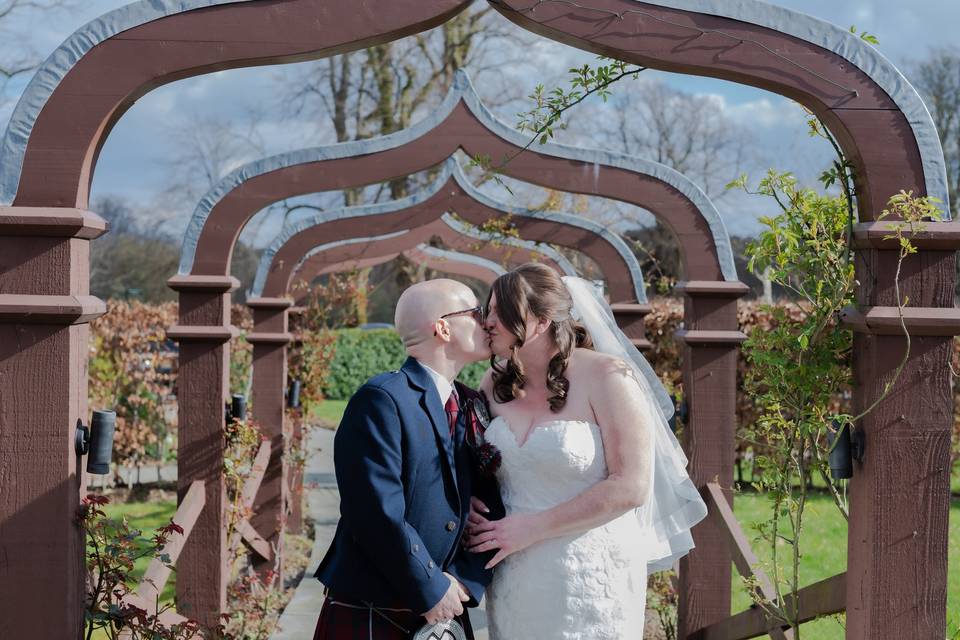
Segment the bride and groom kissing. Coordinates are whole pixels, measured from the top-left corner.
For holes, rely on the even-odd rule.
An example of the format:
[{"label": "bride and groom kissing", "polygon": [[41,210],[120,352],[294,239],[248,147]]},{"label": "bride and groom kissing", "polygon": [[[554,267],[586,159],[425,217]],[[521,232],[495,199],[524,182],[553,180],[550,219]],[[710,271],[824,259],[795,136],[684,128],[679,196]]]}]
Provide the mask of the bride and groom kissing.
[{"label": "bride and groom kissing", "polygon": [[[501,276],[492,284],[488,301],[481,306],[468,286],[446,278],[418,283],[405,290],[396,304],[395,324],[409,356],[400,369],[370,378],[351,398],[335,436],[334,461],[342,512],[333,541],[315,576],[327,587],[314,640],[472,639],[473,635],[466,609],[477,605],[485,593],[490,640],[553,639],[627,640],[643,636],[647,573],[667,568],[694,546],[689,529],[706,515],[706,507],[686,473],[686,458],[666,422],[673,407],[651,368],[618,328],[606,302],[590,281],[559,276],[549,267],[528,263]],[[466,364],[487,359],[492,363],[477,392],[454,380]]]}]

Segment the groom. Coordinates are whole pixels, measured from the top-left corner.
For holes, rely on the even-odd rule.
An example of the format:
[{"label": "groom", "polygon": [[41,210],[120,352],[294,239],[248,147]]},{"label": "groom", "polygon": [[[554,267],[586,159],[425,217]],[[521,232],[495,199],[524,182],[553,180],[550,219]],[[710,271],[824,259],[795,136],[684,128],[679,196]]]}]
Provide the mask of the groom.
[{"label": "groom", "polygon": [[374,376],[351,397],[335,437],[334,461],[341,502],[341,516],[333,541],[315,576],[328,587],[314,640],[405,640],[423,625],[458,618],[470,638],[474,637],[462,604],[476,607],[492,574],[483,567],[489,557],[464,551],[460,544],[473,494],[492,507],[493,516],[503,513],[495,482],[479,478],[464,436],[471,424],[465,410],[480,395],[454,380],[466,364],[490,358],[481,305],[468,287],[453,280],[440,279],[414,284],[400,295],[394,321],[409,356],[400,370]]}]

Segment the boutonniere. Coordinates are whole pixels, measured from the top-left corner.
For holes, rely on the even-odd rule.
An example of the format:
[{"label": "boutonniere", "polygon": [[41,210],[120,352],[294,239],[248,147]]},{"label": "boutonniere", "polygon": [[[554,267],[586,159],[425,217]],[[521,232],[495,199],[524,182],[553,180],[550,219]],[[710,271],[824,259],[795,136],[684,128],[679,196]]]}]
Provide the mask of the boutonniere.
[{"label": "boutonniere", "polygon": [[467,441],[473,453],[478,472],[482,476],[492,477],[499,468],[502,460],[501,454],[498,448],[487,440],[484,434],[491,421],[490,415],[484,394],[480,392],[479,396],[469,399],[469,427]]}]

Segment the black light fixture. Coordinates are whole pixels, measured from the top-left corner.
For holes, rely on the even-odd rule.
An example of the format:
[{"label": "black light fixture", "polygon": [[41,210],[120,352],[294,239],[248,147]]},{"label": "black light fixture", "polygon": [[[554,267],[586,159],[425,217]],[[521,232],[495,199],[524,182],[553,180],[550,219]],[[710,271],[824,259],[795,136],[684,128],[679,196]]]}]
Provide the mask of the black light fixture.
[{"label": "black light fixture", "polygon": [[835,420],[832,423],[832,428],[828,430],[829,460],[832,479],[848,479],[853,477],[853,460],[863,461],[865,446],[865,435],[863,429],[857,429],[851,433],[849,423]]},{"label": "black light fixture", "polygon": [[103,475],[110,473],[110,465],[112,458],[112,451],[116,421],[116,415],[114,411],[108,410],[94,410],[90,428],[83,424],[81,419],[78,419],[75,435],[75,450],[78,455],[88,455],[87,464],[87,472],[92,474]]},{"label": "black light fixture", "polygon": [[232,394],[230,404],[225,411],[227,424],[233,420],[242,421],[246,419],[247,408],[246,397],[242,394]]},{"label": "black light fixture", "polygon": [[300,395],[302,382],[298,379],[291,379],[287,394],[287,408],[292,409],[298,409],[300,406]]}]

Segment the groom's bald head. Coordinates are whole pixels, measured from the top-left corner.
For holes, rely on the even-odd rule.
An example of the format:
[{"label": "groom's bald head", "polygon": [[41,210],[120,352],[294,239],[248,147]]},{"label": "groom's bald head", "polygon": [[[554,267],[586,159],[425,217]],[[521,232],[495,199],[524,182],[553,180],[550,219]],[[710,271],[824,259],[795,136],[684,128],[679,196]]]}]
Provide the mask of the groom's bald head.
[{"label": "groom's bald head", "polygon": [[405,347],[410,349],[434,337],[437,322],[442,315],[469,308],[477,304],[476,297],[470,288],[459,282],[448,279],[436,279],[413,284],[402,293],[397,303],[394,323]]}]

